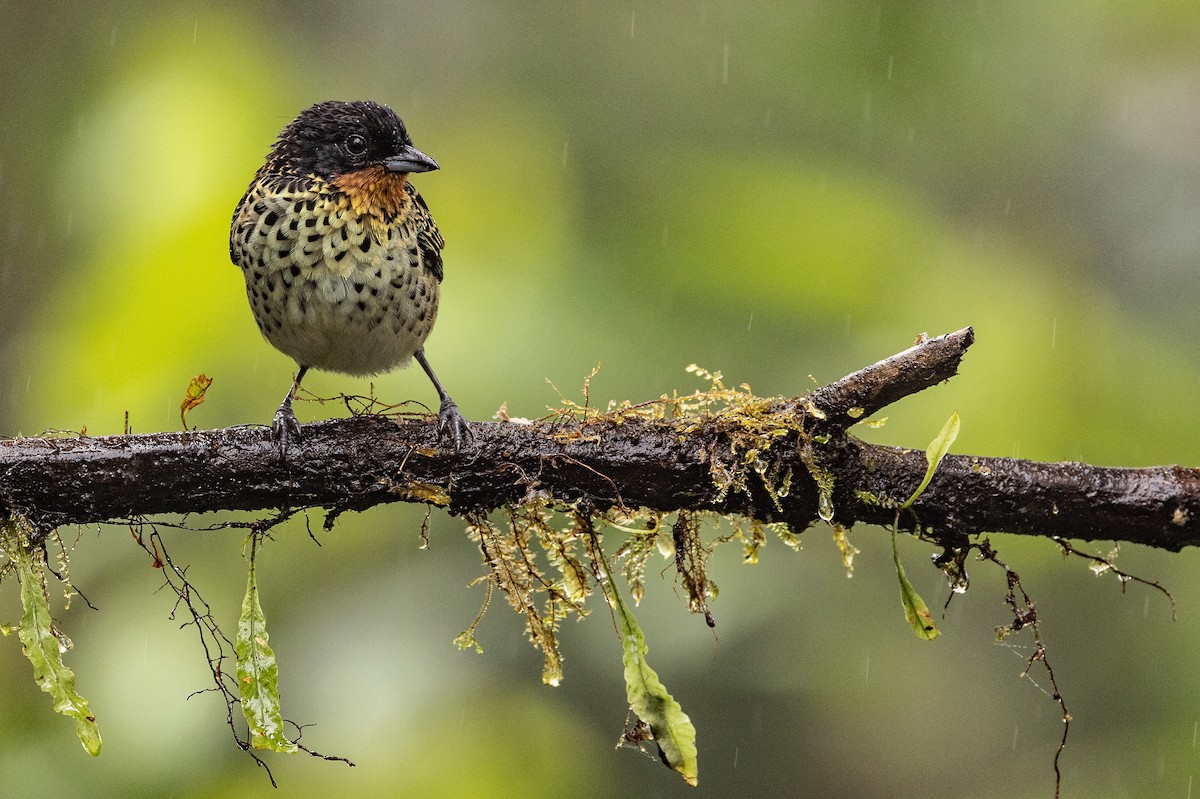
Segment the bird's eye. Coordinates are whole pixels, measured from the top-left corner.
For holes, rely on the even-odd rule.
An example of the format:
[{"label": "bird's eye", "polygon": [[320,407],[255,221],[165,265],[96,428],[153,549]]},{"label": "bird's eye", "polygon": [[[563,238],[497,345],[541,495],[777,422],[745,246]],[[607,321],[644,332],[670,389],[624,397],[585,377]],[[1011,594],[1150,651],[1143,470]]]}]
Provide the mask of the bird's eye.
[{"label": "bird's eye", "polygon": [[346,138],[345,145],[346,149],[349,154],[357,156],[366,153],[367,145],[365,138],[358,134],[352,134]]}]

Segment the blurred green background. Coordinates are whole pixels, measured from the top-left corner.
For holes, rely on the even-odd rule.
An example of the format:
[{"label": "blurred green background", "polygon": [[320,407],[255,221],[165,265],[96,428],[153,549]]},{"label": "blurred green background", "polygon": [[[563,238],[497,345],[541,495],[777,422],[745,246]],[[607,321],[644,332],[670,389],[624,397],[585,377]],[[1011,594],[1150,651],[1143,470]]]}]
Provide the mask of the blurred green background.
[{"label": "blurred green background", "polygon": [[[974,325],[979,339],[955,381],[898,405],[868,439],[923,448],[954,408],[964,420],[955,451],[1132,466],[1199,461],[1200,321],[1200,5],[1193,3],[477,3],[0,3],[0,434],[60,428],[101,432],[176,430],[184,387],[200,371],[216,378],[208,399],[189,419],[202,427],[269,421],[294,367],[259,338],[227,249],[229,215],[277,131],[316,100],[372,98],[394,106],[443,171],[417,178],[448,242],[442,313],[426,351],[468,417],[487,420],[504,401],[513,415],[539,416],[560,390],[572,395],[598,361],[591,397],[641,400],[701,386],[683,367],[695,361],[763,394],[797,394],[906,347],[916,335]],[[77,646],[67,658],[100,720],[105,751],[92,761],[35,685],[15,639],[0,647],[0,759],[5,793],[127,797],[530,796],[1051,797],[1059,719],[1041,672],[1020,680],[1030,641],[995,645],[993,627],[1007,622],[1002,574],[975,563],[972,590],[949,607],[938,642],[918,642],[903,622],[886,534],[872,527],[853,530],[857,572],[847,581],[828,529],[811,528],[798,555],[773,542],[755,567],[727,547],[714,558],[716,636],[688,612],[664,562],[639,610],[655,668],[699,728],[700,788],[691,791],[655,760],[613,748],[625,714],[619,646],[605,608],[563,630],[566,683],[551,690],[513,612],[496,601],[479,629],[482,657],[451,646],[482,602],[479,557],[458,520],[433,514],[430,552],[417,550],[423,508],[395,506],[345,518],[315,547],[299,521],[282,529],[263,554],[260,576],[288,717],[308,723],[304,743],[355,760],[354,769],[301,756],[269,758],[281,790],[232,745],[217,698],[187,695],[208,683],[195,633],[169,618],[173,600],[123,528],[82,529],[71,572],[100,613],[76,605],[58,616]],[[1191,796],[1199,758],[1200,558],[1124,548],[1118,564],[1176,592],[1178,623],[1159,594],[1094,576],[1082,560],[1063,560],[1050,542],[998,536],[994,543],[1036,599],[1050,658],[1074,719],[1063,763],[1065,797]],[[239,534],[164,531],[172,550],[232,632],[246,576]],[[905,539],[900,553],[929,604],[940,608],[947,590],[924,545]],[[437,402],[425,376],[411,369],[375,380],[382,397]],[[367,381],[314,373],[306,385],[320,395],[367,391]],[[0,621],[20,616],[14,585],[0,588]],[[342,412],[301,402],[302,421]]]}]

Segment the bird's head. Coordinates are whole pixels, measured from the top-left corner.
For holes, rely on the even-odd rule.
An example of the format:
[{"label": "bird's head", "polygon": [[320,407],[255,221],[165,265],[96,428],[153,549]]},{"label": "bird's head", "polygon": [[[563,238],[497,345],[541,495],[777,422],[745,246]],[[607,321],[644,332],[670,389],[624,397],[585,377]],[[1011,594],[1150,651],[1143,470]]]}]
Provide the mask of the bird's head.
[{"label": "bird's head", "polygon": [[282,130],[273,146],[269,160],[302,174],[314,174],[322,178],[331,179],[373,167],[401,175],[439,169],[435,160],[414,147],[403,122],[389,107],[370,101],[325,101],[307,108]]}]

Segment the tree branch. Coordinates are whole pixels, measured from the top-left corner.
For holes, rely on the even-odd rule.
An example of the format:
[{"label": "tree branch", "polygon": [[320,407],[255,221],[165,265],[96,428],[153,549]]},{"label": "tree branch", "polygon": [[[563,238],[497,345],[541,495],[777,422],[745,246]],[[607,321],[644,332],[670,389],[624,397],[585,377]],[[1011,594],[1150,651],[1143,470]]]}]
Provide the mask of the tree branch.
[{"label": "tree branch", "polygon": [[[788,524],[798,532],[817,520],[821,484],[832,499],[835,522],[892,524],[898,506],[916,487],[926,471],[925,452],[869,444],[845,433],[848,427],[891,403],[953,377],[974,335],[968,328],[918,345],[803,396],[754,404],[683,418],[650,418],[630,412],[573,416],[567,412],[532,423],[472,422],[475,440],[456,455],[439,445],[435,423],[367,415],[303,425],[303,444],[279,462],[267,427],[243,426],[217,430],[101,437],[0,439],[0,514],[16,511],[42,527],[119,520],[151,514],[319,506],[339,511],[398,501],[434,503],[460,514],[540,498],[598,509],[642,507],[652,511],[705,510]],[[1182,467],[1127,469],[968,456],[947,456],[917,504],[900,514],[900,526],[950,542],[964,535],[986,532],[1128,541],[1175,551],[1200,543],[1200,472]],[[747,467],[747,448],[758,442],[754,465]]]}]

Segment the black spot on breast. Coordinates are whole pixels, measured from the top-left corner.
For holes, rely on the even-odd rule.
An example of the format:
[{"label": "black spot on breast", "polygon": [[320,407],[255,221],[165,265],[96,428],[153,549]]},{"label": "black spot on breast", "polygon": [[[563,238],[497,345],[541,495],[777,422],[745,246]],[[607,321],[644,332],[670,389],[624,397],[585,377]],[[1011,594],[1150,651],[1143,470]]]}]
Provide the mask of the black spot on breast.
[{"label": "black spot on breast", "polygon": [[410,302],[415,302],[416,298],[416,292],[411,290],[410,290],[408,294],[408,298]]},{"label": "black spot on breast", "polygon": [[276,289],[276,285],[274,279],[271,277],[269,277],[266,282],[267,290],[268,292],[273,293]]},{"label": "black spot on breast", "polygon": [[402,289],[404,286],[404,279],[400,276],[396,276],[389,281],[389,285],[395,289]]},{"label": "black spot on breast", "polygon": [[366,288],[365,284],[360,282],[354,282],[353,285],[354,291],[360,294],[364,292]]},{"label": "black spot on breast", "polygon": [[425,283],[421,283],[418,288],[421,296],[424,297],[427,295],[427,287]]},{"label": "black spot on breast", "polygon": [[292,265],[289,271],[293,278],[298,277],[301,273],[300,267],[296,265]]},{"label": "black spot on breast", "polygon": [[367,306],[365,301],[361,300],[356,303],[358,308],[361,312],[365,312]]},{"label": "black spot on breast", "polygon": [[320,233],[312,233],[307,236],[307,242],[311,243],[315,242],[321,239],[322,237]]},{"label": "black spot on breast", "polygon": [[370,249],[372,244],[372,240],[371,236],[364,236],[363,240],[359,245],[360,250],[364,253],[368,252]]},{"label": "black spot on breast", "polygon": [[285,259],[289,257],[292,249],[280,249],[277,254],[278,258]]},{"label": "black spot on breast", "polygon": [[318,219],[316,216],[310,216],[305,219],[305,225],[308,227],[314,227],[317,225]]},{"label": "black spot on breast", "polygon": [[277,241],[282,242],[287,241],[289,238],[287,231],[281,227],[276,231],[275,238]]},{"label": "black spot on breast", "polygon": [[346,250],[338,250],[334,255],[334,261],[339,262],[344,258],[346,254]]},{"label": "black spot on breast", "polygon": [[[272,227],[277,223],[279,218],[277,213],[272,210],[266,214],[266,215],[263,219],[263,223],[268,227]],[[256,210],[258,210],[258,206],[256,204]],[[264,205],[262,210],[266,210]]]},{"label": "black spot on breast", "polygon": [[379,289],[374,286],[369,287],[369,292],[372,297],[378,297],[379,293]]}]

